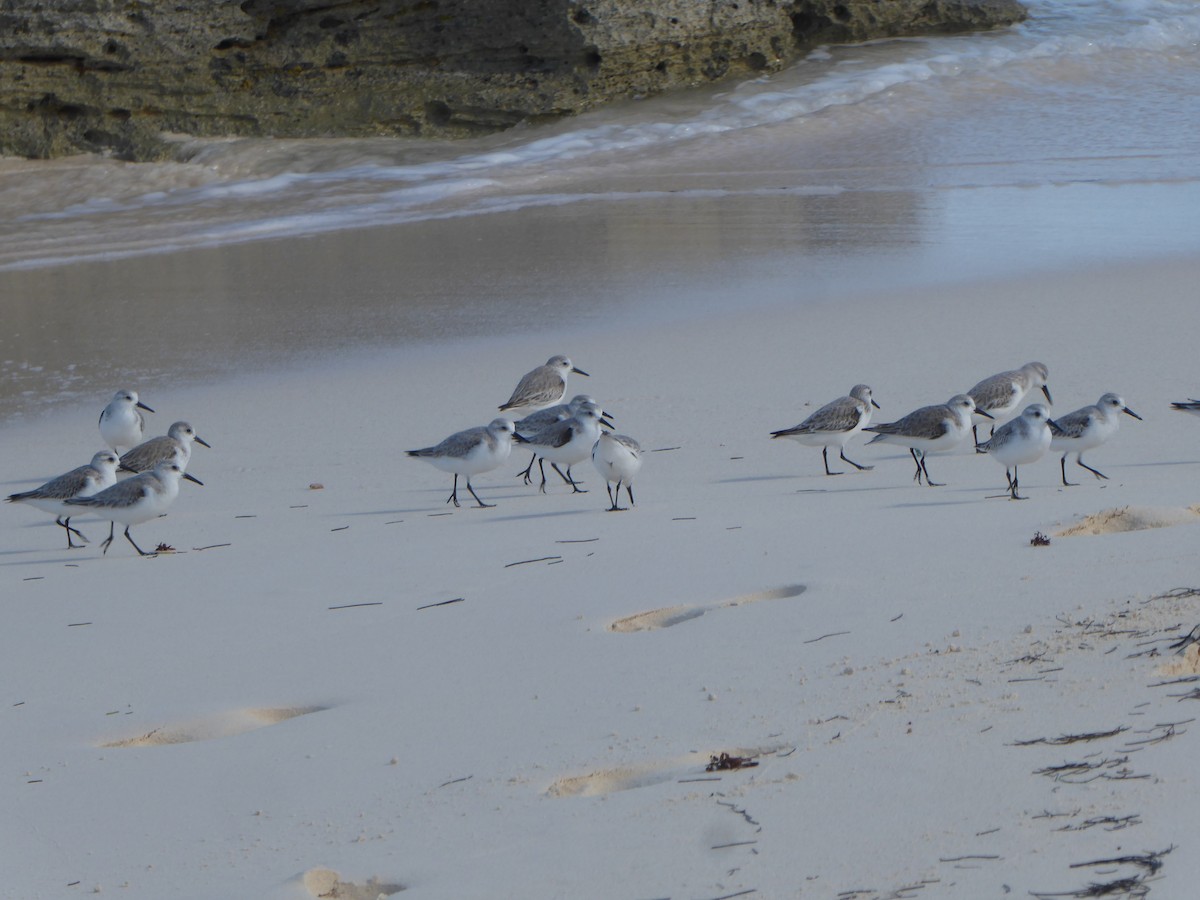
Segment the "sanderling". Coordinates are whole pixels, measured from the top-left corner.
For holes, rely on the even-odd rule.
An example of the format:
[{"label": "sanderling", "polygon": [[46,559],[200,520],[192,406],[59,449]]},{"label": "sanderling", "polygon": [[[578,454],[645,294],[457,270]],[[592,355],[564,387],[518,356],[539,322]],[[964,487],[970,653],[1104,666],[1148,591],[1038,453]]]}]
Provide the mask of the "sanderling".
[{"label": "sanderling", "polygon": [[[570,418],[586,405],[590,404],[599,410],[599,403],[590,395],[578,394],[567,403],[555,405],[531,413],[516,422],[515,427],[517,433],[527,437],[557,422]],[[537,454],[533,453],[528,467],[517,474],[523,477],[526,484],[531,483],[531,467],[537,460]],[[609,414],[600,409],[602,418],[607,419]]]},{"label": "sanderling", "polygon": [[137,391],[122,390],[115,393],[112,399],[99,416],[99,430],[104,441],[116,452],[122,447],[131,448],[142,442],[145,420],[140,410],[155,411],[139,400]]},{"label": "sanderling", "polygon": [[[944,404],[922,407],[895,422],[865,427],[865,431],[876,433],[870,444],[878,442],[893,443],[908,448],[917,467],[914,478],[919,484],[923,475],[928,486],[942,486],[930,479],[925,460],[928,453],[949,451],[959,444],[971,427],[971,414],[976,412],[975,402],[969,395],[958,394]],[[990,418],[990,414],[983,412],[985,418]]]},{"label": "sanderling", "polygon": [[457,496],[457,482],[460,474],[466,477],[466,487],[480,507],[491,507],[496,504],[485,504],[475,492],[470,481],[470,476],[494,470],[509,458],[513,441],[524,442],[524,438],[516,434],[513,421],[503,418],[497,418],[488,425],[470,428],[453,434],[436,445],[422,449],[406,451],[407,456],[424,459],[437,468],[454,474],[454,487],[446,503],[453,503],[456,508],[460,506]]},{"label": "sanderling", "polygon": [[161,462],[174,460],[185,472],[189,464],[193,441],[207,447],[211,447],[205,440],[197,435],[191,425],[183,420],[171,424],[166,435],[153,438],[138,445],[120,457],[120,470],[138,473],[151,470]]},{"label": "sanderling", "polygon": [[101,545],[105,555],[114,538],[115,525],[118,521],[125,525],[124,535],[140,556],[153,556],[157,554],[141,550],[130,534],[130,527],[163,515],[178,494],[180,478],[184,478],[199,484],[203,484],[192,475],[185,473],[175,462],[162,462],[154,469],[119,482],[89,497],[79,497],[66,500],[67,506],[88,508],[103,518],[110,519],[110,535]]},{"label": "sanderling", "polygon": [[66,530],[69,550],[83,546],[74,544],[71,539],[72,532],[86,542],[87,538],[79,531],[69,525],[71,514],[74,510],[65,504],[66,500],[77,497],[89,497],[115,484],[118,459],[114,452],[106,450],[96,453],[89,464],[81,466],[59,476],[32,490],[11,495],[6,498],[7,502],[26,502],[38,509],[56,514],[56,523]]},{"label": "sanderling", "polygon": [[589,374],[575,367],[566,356],[557,355],[550,358],[545,365],[537,367],[522,377],[508,401],[498,408],[502,411],[517,409],[525,409],[534,410],[560,403],[565,393],[568,375],[573,372],[585,376]]},{"label": "sanderling", "polygon": [[[597,470],[605,479],[611,505],[608,511],[618,511],[626,509],[618,506],[619,492],[623,483],[625,485],[631,506],[636,505],[632,491],[632,484],[642,465],[642,451],[638,442],[629,436],[602,431],[592,450],[592,460]],[[615,490],[611,487],[615,482]]]},{"label": "sanderling", "polygon": [[1075,452],[1077,464],[1089,471],[1099,479],[1107,479],[1106,475],[1082,462],[1082,453],[1103,444],[1118,431],[1120,423],[1119,414],[1124,413],[1140,420],[1140,416],[1127,407],[1120,396],[1112,392],[1102,395],[1095,405],[1086,406],[1056,418],[1052,433],[1051,449],[1056,452],[1063,451],[1060,464],[1063,486],[1074,486],[1078,483],[1069,483],[1064,472],[1068,453]]},{"label": "sanderling", "polygon": [[[585,404],[577,414],[568,419],[552,424],[536,434],[528,437],[529,446],[539,457],[539,470],[541,474],[540,491],[545,492],[546,479],[544,472],[544,461],[549,460],[553,468],[576,493],[587,492],[578,486],[571,475],[571,466],[589,457],[600,434],[600,426],[603,418],[600,410],[593,404]],[[559,467],[560,463],[566,466],[566,474]]]},{"label": "sanderling", "polygon": [[983,413],[988,413],[994,421],[992,430],[1016,416],[1019,407],[1031,390],[1039,386],[1049,405],[1053,403],[1047,386],[1048,368],[1040,362],[1030,362],[1016,370],[1002,372],[984,379],[966,393],[976,402],[976,411],[973,417],[972,433],[978,445],[977,425],[982,421]]},{"label": "sanderling", "polygon": [[1185,402],[1171,402],[1172,409],[1189,413],[1200,416],[1200,400],[1190,398]]},{"label": "sanderling", "polygon": [[1018,465],[1035,462],[1045,454],[1051,445],[1051,429],[1060,427],[1049,416],[1049,410],[1044,404],[1036,403],[1025,408],[1021,415],[995,429],[989,441],[979,445],[977,449],[990,454],[1001,464],[1005,466],[1011,500],[1027,499],[1018,495]]},{"label": "sanderling", "polygon": [[787,438],[809,446],[821,446],[826,475],[844,474],[829,470],[827,455],[829,447],[838,446],[840,458],[860,470],[870,470],[874,466],[863,466],[844,456],[844,447],[851,438],[869,424],[873,408],[879,408],[872,396],[871,388],[864,384],[857,384],[851,390],[849,395],[830,402],[813,413],[797,426],[772,433],[772,438]]}]

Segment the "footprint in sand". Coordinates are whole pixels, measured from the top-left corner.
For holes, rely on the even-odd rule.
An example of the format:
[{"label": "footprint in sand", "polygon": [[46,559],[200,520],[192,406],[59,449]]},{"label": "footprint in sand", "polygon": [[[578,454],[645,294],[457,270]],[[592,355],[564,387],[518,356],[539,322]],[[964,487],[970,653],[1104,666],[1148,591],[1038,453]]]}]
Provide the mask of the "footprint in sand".
[{"label": "footprint in sand", "polygon": [[1181,508],[1141,507],[1127,506],[1119,508],[1105,510],[1086,517],[1077,523],[1056,533],[1057,537],[1110,534],[1174,526],[1193,523],[1200,521],[1200,506]]},{"label": "footprint in sand", "polygon": [[200,718],[186,722],[161,726],[141,735],[100,744],[105,748],[159,746],[209,740],[233,736],[285,721],[300,716],[322,711],[328,708],[323,706],[305,706],[301,707],[266,708],[250,708],[230,711]]},{"label": "footprint in sand", "polygon": [[708,606],[694,606],[680,605],[655,609],[619,619],[608,625],[611,632],[628,633],[652,630],[669,627],[698,617],[715,610],[739,606],[761,601],[786,599],[798,596],[806,590],[806,586],[798,584],[747,594]]},{"label": "footprint in sand", "polygon": [[[694,752],[666,761],[601,770],[585,774],[558,778],[546,791],[547,795],[557,797],[580,797],[601,796],[616,792],[655,785],[671,781],[711,779],[724,773],[707,774],[705,768],[712,758],[711,754]],[[758,757],[779,752],[779,747],[729,750],[730,756]]]}]

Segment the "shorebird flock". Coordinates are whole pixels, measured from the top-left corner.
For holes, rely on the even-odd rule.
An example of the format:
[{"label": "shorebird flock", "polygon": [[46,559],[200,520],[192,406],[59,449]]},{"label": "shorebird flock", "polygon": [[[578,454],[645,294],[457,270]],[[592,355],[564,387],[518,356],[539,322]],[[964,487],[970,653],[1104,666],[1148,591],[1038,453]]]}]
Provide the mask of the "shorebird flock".
[{"label": "shorebird flock", "polygon": [[[846,445],[859,433],[871,433],[869,444],[891,444],[908,449],[914,465],[913,481],[936,487],[928,468],[928,456],[956,450],[971,433],[976,451],[1005,467],[1006,492],[995,496],[1019,501],[1019,468],[1059,452],[1062,486],[1077,485],[1067,479],[1067,457],[1074,453],[1075,463],[1101,481],[1108,476],[1083,461],[1083,454],[1101,446],[1117,434],[1123,414],[1141,420],[1117,393],[1104,393],[1095,403],[1052,418],[1048,367],[1032,362],[989,377],[943,403],[923,406],[889,423],[871,424],[873,412],[880,408],[869,385],[857,384],[847,394],[824,405],[798,424],[769,434],[820,449],[826,476],[846,474],[830,469],[829,450],[836,447],[840,460],[862,473],[875,468],[847,458]],[[459,477],[480,509],[495,506],[481,500],[470,479],[505,465],[516,442],[532,452],[528,464],[515,476],[532,486],[535,463],[540,477],[538,491],[546,493],[546,462],[574,493],[585,493],[572,468],[589,458],[605,483],[610,512],[635,506],[633,486],[642,466],[643,450],[635,438],[616,433],[609,413],[591,395],[579,394],[564,403],[570,374],[589,375],[558,354],[524,375],[498,411],[510,415],[454,433],[435,444],[405,453],[454,476],[448,502],[458,508]],[[72,516],[85,511],[110,521],[110,533],[101,546],[105,555],[114,540],[116,523],[123,524],[125,537],[140,556],[154,556],[134,542],[130,529],[164,514],[178,496],[180,480],[204,483],[187,472],[194,444],[210,446],[187,421],[175,421],[164,435],[144,440],[145,412],[153,412],[133,390],[119,390],[101,412],[97,426],[108,449],[97,452],[89,463],[5,499],[51,513],[66,535],[68,550],[82,547],[87,537],[70,524]],[[1173,409],[1200,416],[1200,399],[1171,403]],[[990,424],[989,438],[980,441],[979,424]],[[1038,390],[1047,402],[1023,403]],[[619,505],[623,486],[630,506]]]},{"label": "shorebird flock", "polygon": [[[930,478],[926,456],[955,450],[970,432],[978,453],[989,455],[1005,468],[1009,500],[1027,499],[1019,494],[1018,466],[1034,463],[1050,451],[1062,452],[1060,463],[1063,486],[1077,485],[1067,480],[1066,463],[1068,455],[1075,452],[1077,464],[1102,480],[1108,476],[1083,462],[1082,454],[1105,443],[1118,432],[1121,414],[1141,419],[1116,393],[1106,393],[1095,403],[1051,419],[1049,407],[1039,402],[1020,408],[1029,395],[1039,389],[1049,404],[1053,402],[1047,383],[1050,371],[1042,362],[1030,362],[1018,368],[987,377],[963,394],[956,394],[944,403],[922,407],[890,423],[871,425],[872,410],[880,408],[866,384],[854,385],[849,395],[826,404],[798,425],[771,433],[772,438],[788,438],[810,446],[821,446],[826,475],[841,475],[829,469],[828,448],[838,446],[841,459],[861,470],[872,469],[849,460],[843,451],[848,441],[861,431],[875,435],[868,444],[891,443],[908,449],[916,467],[913,480],[931,486],[943,486]],[[1200,415],[1200,400],[1172,403],[1173,408]],[[989,421],[992,427],[988,440],[979,441],[978,425]]]},{"label": "shorebird flock", "polygon": [[408,456],[424,460],[454,476],[453,487],[447,502],[459,506],[457,494],[459,475],[465,478],[466,487],[480,508],[494,506],[483,502],[470,484],[470,477],[496,469],[508,461],[514,442],[526,445],[532,454],[529,464],[516,475],[531,485],[533,465],[537,464],[540,476],[539,491],[546,493],[546,461],[574,493],[587,493],[574,478],[571,467],[591,457],[598,472],[605,480],[610,502],[609,511],[625,510],[618,503],[620,488],[624,484],[630,504],[634,504],[632,485],[641,467],[642,451],[636,439],[601,429],[614,427],[595,398],[580,393],[564,404],[569,374],[588,375],[564,356],[557,355],[524,375],[499,411],[522,415],[518,419],[496,418],[490,424],[456,432],[435,445],[406,452]]},{"label": "shorebird flock", "polygon": [[[106,554],[113,540],[117,523],[125,524],[124,535],[140,556],[154,556],[155,552],[143,550],[133,539],[130,528],[164,514],[177,497],[181,478],[203,485],[200,480],[186,472],[193,442],[210,447],[185,420],[174,422],[166,434],[143,441],[145,419],[142,410],[153,412],[134,391],[122,390],[116,393],[100,415],[98,425],[102,439],[112,449],[96,452],[90,463],[60,475],[31,490],[9,495],[6,502],[25,503],[56,516],[56,523],[65,529],[69,550],[83,546],[73,542],[72,535],[86,542],[87,538],[69,523],[73,514],[88,512],[110,521],[110,534],[102,543],[102,553]],[[121,448],[127,448],[125,454],[117,455]],[[117,480],[122,473],[131,476]]]}]

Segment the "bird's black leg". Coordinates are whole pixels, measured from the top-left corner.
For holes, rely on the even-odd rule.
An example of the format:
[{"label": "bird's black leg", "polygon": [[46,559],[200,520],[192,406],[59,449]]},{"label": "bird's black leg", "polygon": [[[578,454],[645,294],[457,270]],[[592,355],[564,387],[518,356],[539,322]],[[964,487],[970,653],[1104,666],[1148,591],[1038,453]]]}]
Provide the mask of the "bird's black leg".
[{"label": "bird's black leg", "polygon": [[516,475],[523,477],[525,485],[528,485],[532,483],[531,472],[533,466],[537,459],[537,453],[532,453],[530,462],[526,468]]},{"label": "bird's black leg", "polygon": [[475,492],[471,485],[468,477],[466,480],[467,489],[478,504],[480,508],[490,508],[495,506],[495,504],[487,504],[482,501]]},{"label": "bird's black leg", "polygon": [[914,474],[914,480],[919,484],[921,483],[922,475],[922,471],[921,460],[914,448],[910,448],[910,453],[916,465],[916,471]]},{"label": "bird's black leg", "polygon": [[606,481],[606,489],[608,490],[611,503],[608,511],[620,511],[624,508],[619,507],[618,502],[621,483],[619,479],[614,490],[611,485]]},{"label": "bird's black leg", "polygon": [[824,447],[823,448],[822,452],[826,476],[827,474],[828,476],[844,474],[841,472],[834,472],[830,470],[827,457],[828,446]]},{"label": "bird's black leg", "polygon": [[635,503],[631,484],[627,484],[626,487],[627,492],[630,502],[631,506],[635,506]]},{"label": "bird's black leg", "polygon": [[134,542],[130,532],[130,526],[127,526],[124,532],[124,534],[127,539],[139,554],[139,555],[144,557],[149,556],[156,556],[157,554],[144,551]]},{"label": "bird's black leg", "polygon": [[977,424],[973,424],[972,429],[974,444],[977,449],[980,445],[977,429]]},{"label": "bird's black leg", "polygon": [[873,469],[873,466],[859,464],[848,458],[844,455],[844,446],[840,452],[840,458],[844,461],[850,464],[860,471],[868,471]]},{"label": "bird's black leg", "polygon": [[110,534],[106,540],[102,542],[102,555],[106,554],[108,549],[114,538],[115,522],[110,522]]},{"label": "bird's black leg", "polygon": [[552,467],[563,479],[565,483],[570,484],[574,493],[586,493],[587,491],[578,487],[578,486],[570,475],[570,468],[569,466],[566,475],[560,470],[556,463],[552,462]]},{"label": "bird's black leg", "polygon": [[944,486],[944,483],[937,483],[933,482],[928,472],[926,462],[926,458],[924,453],[922,453],[919,462],[921,469],[924,472],[926,485],[929,486]]},{"label": "bird's black leg", "polygon": [[1013,500],[1022,500],[1028,498],[1020,496],[1018,492],[1019,484],[1019,472],[1018,467],[1014,466],[1012,472],[1012,476],[1008,476],[1008,470],[1006,468],[1006,476],[1009,477],[1011,498]]},{"label": "bird's black leg", "polygon": [[457,498],[457,473],[454,473],[454,480],[452,493],[446,502],[451,503],[457,508],[461,506]]},{"label": "bird's black leg", "polygon": [[77,529],[73,528],[69,525],[70,517],[68,517],[64,520],[61,516],[56,518],[56,523],[65,529],[67,533],[68,545],[68,549],[77,549],[82,548],[82,545],[77,545],[72,542],[71,537],[72,533],[78,536],[86,543],[88,539]]},{"label": "bird's black leg", "polygon": [[1064,453],[1060,461],[1060,467],[1062,475],[1062,484],[1065,486],[1077,486],[1078,483],[1074,483],[1067,481],[1065,470],[1065,463],[1068,454]]},{"label": "bird's black leg", "polygon": [[544,473],[544,459],[538,459],[539,470],[541,474],[541,480],[539,488],[542,493],[546,493],[546,477]]},{"label": "bird's black leg", "polygon": [[1082,453],[1077,458],[1077,464],[1095,475],[1099,479],[1107,480],[1109,477],[1095,469],[1087,465],[1082,462]]}]

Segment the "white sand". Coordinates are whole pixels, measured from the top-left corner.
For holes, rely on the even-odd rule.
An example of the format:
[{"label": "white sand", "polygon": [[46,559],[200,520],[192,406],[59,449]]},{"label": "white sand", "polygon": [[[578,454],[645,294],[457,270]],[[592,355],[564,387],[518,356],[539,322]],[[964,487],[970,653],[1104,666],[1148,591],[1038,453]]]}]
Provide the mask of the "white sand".
[{"label": "white sand", "polygon": [[[207,486],[185,484],[170,515],[133,529],[143,548],[166,542],[181,552],[140,560],[120,535],[102,558],[103,522],[77,517],[92,547],[71,552],[47,515],[6,507],[0,520],[3,595],[1,897],[276,898],[408,896],[433,898],[1020,897],[1152,874],[1139,864],[1072,865],[1163,852],[1152,896],[1193,897],[1200,875],[1194,820],[1197,703],[1185,699],[1197,662],[1167,648],[1200,620],[1200,599],[1156,595],[1200,583],[1196,562],[1200,423],[1167,407],[1200,391],[1194,347],[1200,259],[754,313],[692,323],[479,341],[152,395],[154,433],[185,417],[214,447],[195,449],[191,469]],[[1060,413],[1117,390],[1142,417],[1086,457],[1109,481],[1073,469],[1079,487],[1060,488],[1057,456],[1021,469],[1022,503],[984,498],[1004,491],[1002,467],[969,451],[929,459],[940,489],[914,485],[907,452],[852,442],[846,453],[875,471],[824,477],[818,450],[767,438],[862,381],[873,386],[885,422],[1033,359],[1045,362]],[[546,497],[511,476],[527,461],[518,447],[505,469],[473,481],[492,509],[446,507],[450,477],[400,453],[491,418],[519,375],[559,352],[593,374],[570,385],[593,394],[649,452],[630,512],[608,513],[601,479],[580,465],[589,494],[573,495],[552,475]],[[82,463],[97,449],[96,405],[0,431],[6,494]],[[1057,536],[1082,518],[1125,508],[1143,513],[1137,531]],[[757,757],[758,767],[706,774],[705,763],[718,753]]]}]

